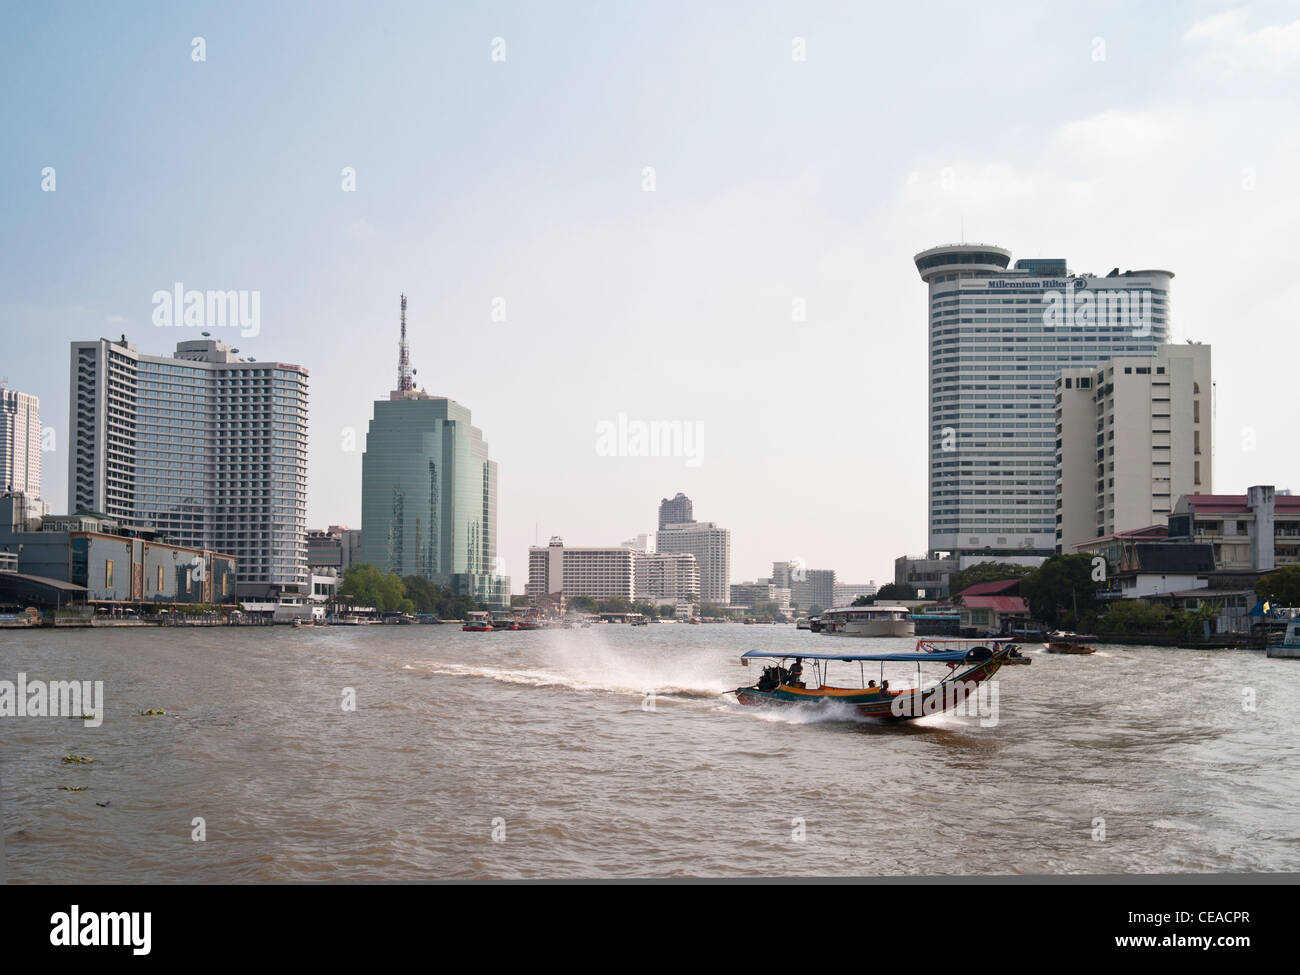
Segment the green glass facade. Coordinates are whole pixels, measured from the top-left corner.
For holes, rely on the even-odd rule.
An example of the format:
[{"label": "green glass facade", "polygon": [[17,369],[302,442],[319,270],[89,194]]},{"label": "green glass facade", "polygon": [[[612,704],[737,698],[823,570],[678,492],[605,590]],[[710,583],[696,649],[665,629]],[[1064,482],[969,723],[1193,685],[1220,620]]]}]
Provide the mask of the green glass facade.
[{"label": "green glass facade", "polygon": [[419,575],[497,608],[510,606],[509,579],[500,573],[497,558],[497,464],[488,459],[488,446],[471,422],[470,411],[454,401],[413,392],[376,402],[363,456],[361,561],[402,576]]}]

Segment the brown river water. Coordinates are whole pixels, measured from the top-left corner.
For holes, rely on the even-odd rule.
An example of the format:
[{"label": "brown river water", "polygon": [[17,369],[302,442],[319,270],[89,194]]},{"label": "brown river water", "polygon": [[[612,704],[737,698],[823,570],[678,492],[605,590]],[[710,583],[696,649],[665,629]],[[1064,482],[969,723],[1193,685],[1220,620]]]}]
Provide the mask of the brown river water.
[{"label": "brown river water", "polygon": [[[474,634],[453,626],[0,630],[0,680],[103,680],[106,708],[100,727],[56,717],[0,717],[0,789],[8,879],[24,883],[366,881],[460,878],[911,875],[1300,871],[1300,661],[1269,660],[1260,651],[1100,647],[1092,657],[1031,653],[1034,663],[998,672],[995,715],[939,715],[894,725],[819,707],[782,711],[741,707],[724,693],[759,676],[737,660],[749,648],[859,653],[912,648],[913,640],[838,640],[783,626],[685,625]],[[831,682],[857,684],[858,670],[841,663]],[[64,764],[65,754],[92,757],[90,765]],[[346,687],[355,689],[355,711],[342,707]],[[905,665],[884,674],[905,684]]]}]

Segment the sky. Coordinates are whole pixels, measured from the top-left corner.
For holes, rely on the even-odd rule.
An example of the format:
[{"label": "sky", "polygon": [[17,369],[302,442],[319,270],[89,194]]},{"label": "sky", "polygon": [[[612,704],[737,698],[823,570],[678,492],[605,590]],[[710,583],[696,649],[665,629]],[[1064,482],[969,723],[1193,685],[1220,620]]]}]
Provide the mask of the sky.
[{"label": "sky", "polygon": [[[361,457],[372,404],[396,385],[399,294],[405,291],[416,382],[469,407],[499,466],[499,553],[519,592],[526,580],[528,546],[559,534],[571,545],[615,544],[656,527],[658,500],[683,491],[695,501],[695,516],[732,530],[732,582],[770,575],[771,561],[798,558],[847,582],[892,581],[894,558],[926,550],[927,295],[911,258],[926,247],[962,240],[1000,244],[1018,257],[1062,257],[1076,273],[1157,267],[1172,270],[1172,337],[1211,343],[1216,391],[1213,490],[1233,494],[1260,482],[1300,491],[1294,386],[1300,343],[1296,232],[1300,225],[1300,4],[788,3],[392,3],[10,4],[0,15],[0,132],[0,378],[39,398],[52,449],[44,453],[44,494],[57,513],[66,509],[68,342],[125,334],[143,353],[164,354],[198,331],[154,325],[153,293],[174,288],[258,292],[257,329],[212,330],[247,356],[301,364],[311,371],[309,526],[360,525]],[[692,438],[676,456],[643,456],[600,433],[624,423],[675,423]]]}]

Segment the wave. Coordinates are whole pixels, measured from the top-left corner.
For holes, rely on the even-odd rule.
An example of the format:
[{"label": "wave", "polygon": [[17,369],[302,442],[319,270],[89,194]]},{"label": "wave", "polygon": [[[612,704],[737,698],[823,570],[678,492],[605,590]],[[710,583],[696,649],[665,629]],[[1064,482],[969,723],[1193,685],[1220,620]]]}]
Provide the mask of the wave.
[{"label": "wave", "polygon": [[633,695],[640,697],[652,691],[657,698],[684,699],[714,699],[731,688],[721,684],[681,684],[623,681],[617,676],[612,680],[601,681],[583,679],[568,675],[539,670],[522,670],[457,664],[442,662],[419,662],[404,665],[402,669],[416,671],[434,676],[481,678],[511,684],[540,688],[556,688],[588,692]]}]

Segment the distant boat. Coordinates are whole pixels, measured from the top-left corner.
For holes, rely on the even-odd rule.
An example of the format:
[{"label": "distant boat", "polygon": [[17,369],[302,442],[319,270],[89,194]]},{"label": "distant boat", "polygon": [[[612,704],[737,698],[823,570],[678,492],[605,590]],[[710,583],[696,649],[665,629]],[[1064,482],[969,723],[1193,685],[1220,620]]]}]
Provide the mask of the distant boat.
[{"label": "distant boat", "polygon": [[823,612],[819,618],[820,626],[818,632],[828,635],[860,637],[915,636],[915,625],[911,617],[911,611],[905,606],[876,605],[835,609]]},{"label": "distant boat", "polygon": [[1057,631],[1050,634],[1048,640],[1044,645],[1045,651],[1055,654],[1071,654],[1080,655],[1091,654],[1095,652],[1095,648],[1079,641],[1090,639],[1086,637],[1079,637],[1075,634]]},{"label": "distant boat", "polygon": [[489,619],[489,614],[486,612],[477,611],[467,613],[467,619],[462,628],[463,631],[470,632],[492,632],[494,628]]},{"label": "distant boat", "polygon": [[1091,654],[1095,652],[1095,648],[1090,646],[1062,641],[1053,641],[1045,644],[1045,648],[1048,653],[1082,655]]},{"label": "distant boat", "polygon": [[1293,659],[1300,658],[1300,616],[1290,619],[1282,643],[1268,645],[1266,652],[1269,658],[1288,658]]},{"label": "distant boat", "polygon": [[798,630],[811,630],[811,623],[807,617],[801,617],[796,620],[796,626]]}]

